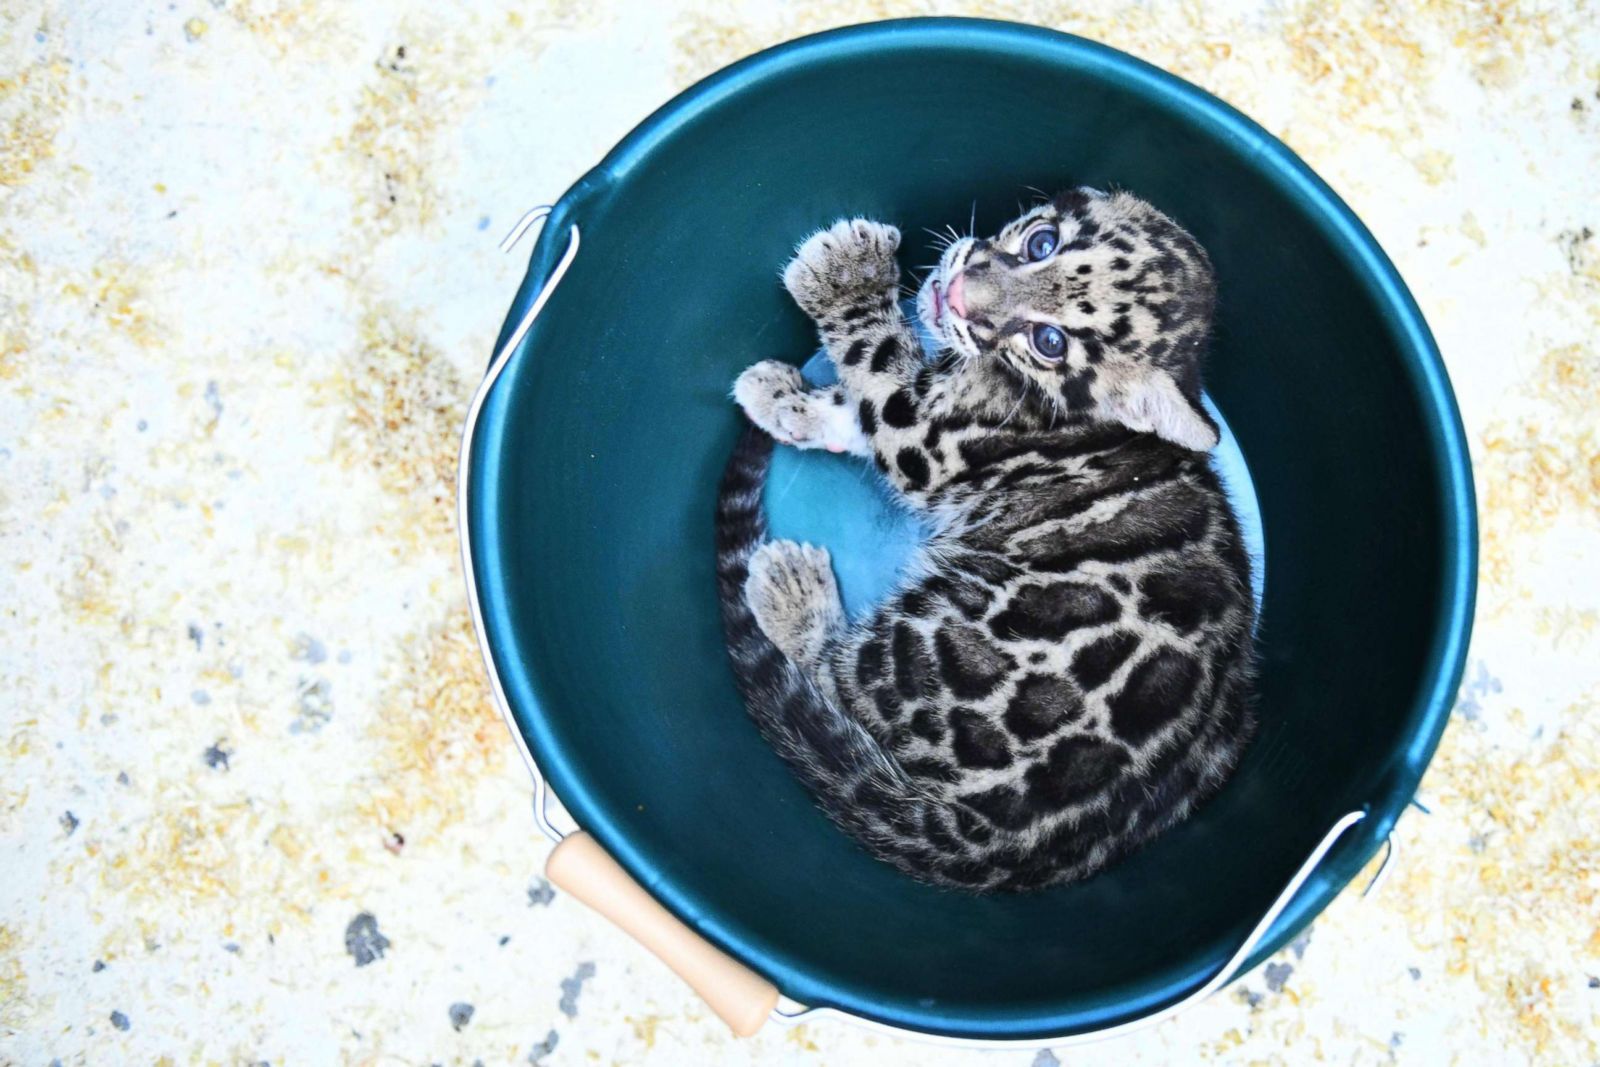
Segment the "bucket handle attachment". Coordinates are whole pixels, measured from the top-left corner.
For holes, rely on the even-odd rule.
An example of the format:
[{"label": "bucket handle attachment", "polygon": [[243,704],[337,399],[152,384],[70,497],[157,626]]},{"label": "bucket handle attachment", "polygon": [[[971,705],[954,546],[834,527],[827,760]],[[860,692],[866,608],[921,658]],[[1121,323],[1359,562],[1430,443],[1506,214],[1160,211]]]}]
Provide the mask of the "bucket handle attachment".
[{"label": "bucket handle attachment", "polygon": [[[551,792],[514,717],[489,644],[477,588],[468,517],[468,495],[475,430],[488,395],[572,263],[580,247],[579,227],[570,225],[568,246],[513,332],[497,352],[471,400],[464,423],[457,473],[457,523],[470,612],[494,701],[520,751],[534,783],[534,818],[539,828],[556,846],[547,858],[545,873],[550,882],[592,907],[636,939],[682,977],[739,1037],[757,1032],[776,1009],[780,993],[774,984],[722,951],[677,918],[643,889],[590,835],[580,830],[566,835],[556,827],[550,813]],[[551,206],[538,206],[525,213],[500,243],[501,252],[509,252],[532,226],[552,213]]]},{"label": "bucket handle attachment", "polygon": [[[951,1038],[903,1029],[828,1007],[781,1008],[776,986],[711,943],[673,915],[635,881],[590,835],[580,830],[567,834],[556,827],[550,815],[551,791],[512,712],[489,644],[476,584],[468,518],[471,452],[477,424],[488,395],[575,259],[580,246],[579,226],[572,224],[565,251],[515,329],[496,354],[470,402],[464,423],[457,475],[457,524],[470,612],[494,699],[533,779],[534,821],[555,846],[546,862],[546,878],[615,923],[684,978],[738,1037],[754,1035],[768,1019],[784,1027],[832,1017],[885,1033],[948,1045],[984,1047],[1063,1047],[1120,1036],[1171,1018],[1214,993],[1237,975],[1294,897],[1346,831],[1366,817],[1366,811],[1350,811],[1331,827],[1238,948],[1211,979],[1177,1002],[1147,1015],[1108,1028],[1055,1038],[1004,1041]],[[547,204],[528,210],[500,242],[500,251],[508,253],[531,228],[554,210]],[[1386,872],[1395,846],[1390,834],[1382,865],[1362,895],[1371,891]]]}]

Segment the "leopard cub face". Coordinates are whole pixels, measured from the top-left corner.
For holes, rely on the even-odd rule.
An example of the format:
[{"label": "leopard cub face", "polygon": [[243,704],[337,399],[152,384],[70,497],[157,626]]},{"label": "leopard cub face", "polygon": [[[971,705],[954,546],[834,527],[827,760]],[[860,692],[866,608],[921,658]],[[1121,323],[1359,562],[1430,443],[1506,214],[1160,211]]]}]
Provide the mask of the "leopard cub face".
[{"label": "leopard cub face", "polygon": [[1050,407],[1096,420],[1117,422],[1200,452],[1216,446],[1219,431],[1200,404],[1200,361],[1213,307],[1215,286],[1209,259],[1198,243],[1160,211],[1133,195],[1079,188],[1038,205],[990,238],[960,238],[948,247],[918,293],[918,314],[927,330],[942,344],[967,359],[997,359],[1014,377],[1019,387]]}]

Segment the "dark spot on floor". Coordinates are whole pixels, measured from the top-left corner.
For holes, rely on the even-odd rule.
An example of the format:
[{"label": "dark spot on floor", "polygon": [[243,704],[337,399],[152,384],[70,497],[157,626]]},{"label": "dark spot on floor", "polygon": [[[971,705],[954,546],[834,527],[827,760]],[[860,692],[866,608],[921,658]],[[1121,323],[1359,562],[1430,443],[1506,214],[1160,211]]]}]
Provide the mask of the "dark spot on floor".
[{"label": "dark spot on floor", "polygon": [[322,677],[310,678],[301,677],[297,683],[297,693],[298,715],[289,728],[290,733],[296,735],[317,732],[330,721],[333,715],[331,696],[332,685],[328,679]]},{"label": "dark spot on floor", "polygon": [[292,658],[314,665],[320,664],[326,661],[327,653],[325,645],[319,640],[307,633],[301,633],[297,637]]},{"label": "dark spot on floor", "polygon": [[220,740],[204,750],[203,757],[207,766],[213,769],[220,769],[225,771],[230,769],[229,759],[232,752],[222,747],[222,743]]},{"label": "dark spot on floor", "polygon": [[560,982],[561,996],[559,1004],[560,1010],[569,1018],[575,1018],[577,1014],[577,1002],[585,982],[593,977],[596,972],[594,963],[587,961],[580,963],[573,975]]},{"label": "dark spot on floor", "polygon": [[106,965],[103,960],[96,959],[94,962],[91,969],[93,973],[98,973],[106,969]]},{"label": "dark spot on floor", "polygon": [[526,1060],[535,1067],[540,1067],[544,1058],[552,1053],[559,1044],[559,1034],[552,1028],[543,1040],[533,1045]]},{"label": "dark spot on floor", "polygon": [[77,828],[81,823],[71,810],[67,810],[59,817],[59,822],[62,827],[65,834],[69,836],[74,833]]},{"label": "dark spot on floor", "polygon": [[470,1022],[476,1011],[472,1004],[464,1002],[458,1002],[451,1005],[448,1010],[450,1022],[454,1030],[459,1032]]},{"label": "dark spot on floor", "polygon": [[358,967],[365,966],[383,957],[391,942],[379,932],[375,917],[371,913],[363,912],[355,917],[347,927],[345,934],[345,949],[353,958]]},{"label": "dark spot on floor", "polygon": [[554,889],[548,881],[541,877],[532,882],[527,891],[529,906],[548,906],[556,896]]},{"label": "dark spot on floor", "polygon": [[121,1031],[128,1031],[131,1027],[130,1019],[121,1011],[114,1011],[110,1013],[110,1021],[115,1028]]},{"label": "dark spot on floor", "polygon": [[1297,960],[1302,960],[1311,940],[1313,931],[1309,927],[1298,937],[1293,940],[1288,946]]},{"label": "dark spot on floor", "polygon": [[1269,991],[1275,993],[1281,993],[1294,970],[1293,964],[1272,962],[1266,965],[1263,971],[1264,983]]}]

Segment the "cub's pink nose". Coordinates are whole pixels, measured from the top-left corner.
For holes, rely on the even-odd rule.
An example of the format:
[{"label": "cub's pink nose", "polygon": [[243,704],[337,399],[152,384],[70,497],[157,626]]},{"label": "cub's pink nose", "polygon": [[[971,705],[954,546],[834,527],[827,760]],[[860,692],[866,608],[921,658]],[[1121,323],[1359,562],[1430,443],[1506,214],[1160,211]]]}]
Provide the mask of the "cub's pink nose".
[{"label": "cub's pink nose", "polygon": [[948,307],[958,316],[964,319],[966,318],[966,308],[964,294],[965,277],[964,272],[958,272],[949,282],[945,291],[945,300]]}]

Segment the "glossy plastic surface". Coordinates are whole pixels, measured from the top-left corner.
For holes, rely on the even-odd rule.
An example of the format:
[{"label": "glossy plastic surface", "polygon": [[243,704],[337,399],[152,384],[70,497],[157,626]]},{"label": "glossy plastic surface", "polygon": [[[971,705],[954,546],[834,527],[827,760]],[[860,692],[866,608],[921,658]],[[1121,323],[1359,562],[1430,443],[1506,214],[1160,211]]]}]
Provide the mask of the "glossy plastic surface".
[{"label": "glossy plastic surface", "polygon": [[[474,557],[490,645],[526,740],[567,808],[635,878],[674,913],[797,999],[924,1031],[977,1038],[1031,1037],[1093,1030],[1152,1010],[1199,986],[1222,963],[1326,829],[1347,810],[1369,808],[1274,927],[1257,960],[1305,925],[1371,856],[1409,799],[1442,731],[1459,677],[1471,618],[1476,539],[1468,460],[1454,401],[1428,329],[1389,261],[1341,201],[1278,141],[1210,95],[1120,53],[1059,34],[1005,24],[939,19],[862,26],[789,43],[713,75],[653,115],[564,196],[544,229],[506,326],[509,335],[579,224],[584,248],[484,408],[469,491]],[[716,613],[710,524],[717,477],[739,426],[727,389],[738,370],[759,358],[805,359],[815,340],[775,277],[799,237],[841,215],[867,215],[900,224],[914,265],[921,227],[965,222],[974,202],[980,231],[1011,217],[1023,186],[1122,185],[1155,202],[1193,232],[1214,257],[1221,293],[1208,386],[1249,463],[1265,531],[1267,579],[1261,625],[1260,737],[1233,781],[1200,815],[1108,874],[1082,885],[1025,896],[976,898],[921,887],[867,856],[825,820],[746,720],[729,674]]]}]

